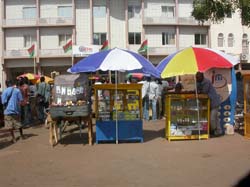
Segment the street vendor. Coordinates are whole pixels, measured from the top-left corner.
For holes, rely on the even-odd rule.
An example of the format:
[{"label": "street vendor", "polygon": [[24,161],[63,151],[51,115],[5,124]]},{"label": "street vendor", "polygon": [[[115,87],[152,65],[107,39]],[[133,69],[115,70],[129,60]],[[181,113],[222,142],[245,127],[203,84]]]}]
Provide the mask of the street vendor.
[{"label": "street vendor", "polygon": [[207,94],[210,100],[210,123],[211,129],[210,133],[216,136],[219,136],[223,134],[220,124],[218,113],[219,107],[221,103],[220,97],[213,86],[210,80],[209,80],[205,78],[203,73],[201,72],[197,72],[196,74],[197,88],[196,88],[198,93],[201,94]]}]

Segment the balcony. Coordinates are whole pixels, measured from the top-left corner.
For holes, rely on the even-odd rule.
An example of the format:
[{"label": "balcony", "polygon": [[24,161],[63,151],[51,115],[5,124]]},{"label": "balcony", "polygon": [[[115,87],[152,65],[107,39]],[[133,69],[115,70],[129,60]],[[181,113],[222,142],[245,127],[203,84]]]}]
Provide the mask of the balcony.
[{"label": "balcony", "polygon": [[62,17],[56,17],[54,18],[40,18],[39,21],[39,26],[71,26],[75,23],[73,23],[73,18],[69,17],[68,18]]},{"label": "balcony", "polygon": [[168,47],[164,46],[165,47],[149,47],[148,51],[149,55],[164,55],[166,56],[177,51],[177,47],[175,46]]},{"label": "balcony", "polygon": [[28,27],[45,26],[73,26],[74,24],[73,18],[56,17],[54,18],[43,18],[35,19],[37,18],[29,19],[4,19],[3,22],[3,28],[22,27]]},{"label": "balcony", "polygon": [[149,17],[145,16],[143,21],[143,25],[176,25],[177,23],[177,21],[175,17],[171,17],[173,18],[164,16],[156,17]]},{"label": "balcony", "polygon": [[[71,57],[72,55],[72,51],[69,51],[66,53],[65,54],[63,49],[42,49],[38,51],[40,52],[39,53],[37,57],[45,58],[50,57],[50,58],[63,57]],[[4,53],[4,59],[13,59],[26,58],[30,58],[27,49],[14,49],[10,50],[5,50]]]},{"label": "balcony", "polygon": [[5,50],[4,53],[4,58],[6,59],[10,59],[25,58],[29,58],[29,54],[27,50],[25,49],[13,49],[11,50]]},{"label": "balcony", "polygon": [[210,26],[210,21],[207,21],[202,24],[203,23],[199,23],[197,20],[196,21],[194,17],[179,17],[178,20],[178,24],[181,25],[197,25]]},{"label": "balcony", "polygon": [[23,19],[5,19],[4,18],[3,23],[2,27],[4,28],[13,27],[32,27],[36,26],[36,20],[35,18],[29,19],[25,19],[21,18]]},{"label": "balcony", "polygon": [[43,58],[50,57],[71,57],[72,55],[72,51],[68,51],[66,54],[62,48],[59,49],[40,49],[39,52],[39,57]]}]

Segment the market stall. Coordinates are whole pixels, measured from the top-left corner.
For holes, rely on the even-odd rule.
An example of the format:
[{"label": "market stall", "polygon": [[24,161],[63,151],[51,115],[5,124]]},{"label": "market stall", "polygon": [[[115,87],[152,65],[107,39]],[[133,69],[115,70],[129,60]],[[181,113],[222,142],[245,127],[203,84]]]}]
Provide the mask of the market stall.
[{"label": "market stall", "polygon": [[82,130],[82,125],[83,121],[88,127],[88,134],[89,144],[92,145],[92,120],[89,100],[90,89],[88,85],[88,79],[87,75],[83,74],[77,74],[73,75],[60,75],[55,77],[54,86],[52,92],[52,101],[50,109],[50,114],[53,121],[55,121],[59,129],[60,135],[61,140],[64,129],[70,124],[74,123],[79,127],[80,131],[80,137]]},{"label": "market stall", "polygon": [[143,142],[143,130],[142,111],[142,107],[141,92],[142,84],[117,84],[119,85],[111,84],[104,84],[102,85],[95,85],[94,88],[95,92],[96,108],[99,110],[96,110],[96,143],[110,141],[138,141]]},{"label": "market stall", "polygon": [[244,75],[243,83],[244,85],[244,135],[246,138],[250,138],[250,75]]},{"label": "market stall", "polygon": [[[166,95],[166,129],[165,133],[166,137],[169,141],[171,140],[194,139],[209,139],[210,105],[210,101],[207,95],[203,94],[198,95],[189,93],[185,93],[179,94],[172,93]],[[197,104],[197,98],[198,100],[198,107]]]}]

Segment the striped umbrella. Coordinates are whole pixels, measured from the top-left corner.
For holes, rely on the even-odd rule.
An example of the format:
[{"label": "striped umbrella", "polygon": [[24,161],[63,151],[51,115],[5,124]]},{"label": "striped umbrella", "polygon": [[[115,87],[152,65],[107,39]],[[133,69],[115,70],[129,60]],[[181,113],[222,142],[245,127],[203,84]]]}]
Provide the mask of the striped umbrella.
[{"label": "striped umbrella", "polygon": [[204,72],[211,68],[230,68],[239,63],[239,59],[215,49],[205,48],[193,47],[189,47],[171,54],[161,61],[157,67],[156,68],[160,73],[162,78],[173,77],[173,76],[189,74],[196,74],[196,72],[201,71],[199,72]]}]

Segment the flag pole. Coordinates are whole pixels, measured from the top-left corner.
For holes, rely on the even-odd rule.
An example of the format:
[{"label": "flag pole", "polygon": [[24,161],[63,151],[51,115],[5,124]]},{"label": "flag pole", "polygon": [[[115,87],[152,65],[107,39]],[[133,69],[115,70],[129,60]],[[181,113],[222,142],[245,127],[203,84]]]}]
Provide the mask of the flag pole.
[{"label": "flag pole", "polygon": [[36,74],[36,62],[35,58],[36,58],[34,54],[33,60],[34,70],[34,74]]}]

